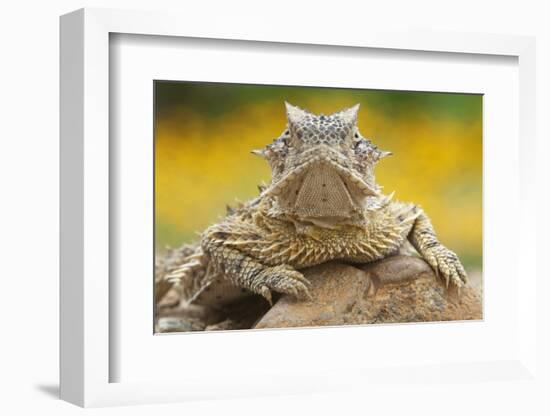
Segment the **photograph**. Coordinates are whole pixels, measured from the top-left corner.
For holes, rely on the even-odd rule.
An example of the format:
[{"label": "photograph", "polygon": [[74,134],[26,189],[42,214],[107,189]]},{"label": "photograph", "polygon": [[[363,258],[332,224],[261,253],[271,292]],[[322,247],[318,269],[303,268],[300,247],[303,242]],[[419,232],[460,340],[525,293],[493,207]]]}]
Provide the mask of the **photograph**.
[{"label": "photograph", "polygon": [[482,94],[473,94],[171,81],[155,80],[154,84],[155,258],[155,332],[177,332],[477,320],[482,319]]}]

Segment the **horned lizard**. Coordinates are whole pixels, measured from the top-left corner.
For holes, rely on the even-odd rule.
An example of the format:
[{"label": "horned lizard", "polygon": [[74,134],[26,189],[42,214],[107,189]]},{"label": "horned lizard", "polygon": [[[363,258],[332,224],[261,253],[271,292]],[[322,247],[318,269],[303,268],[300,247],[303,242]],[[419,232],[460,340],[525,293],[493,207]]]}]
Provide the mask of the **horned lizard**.
[{"label": "horned lizard", "polygon": [[309,298],[309,282],[299,270],[333,260],[355,263],[367,263],[396,254],[407,244],[412,246],[429,264],[446,285],[452,284],[460,289],[467,281],[467,275],[457,255],[439,242],[428,217],[418,205],[394,201],[391,195],[385,195],[375,181],[374,169],[378,162],[392,153],[380,149],[360,133],[357,124],[359,105],[328,115],[318,115],[286,103],[287,125],[281,135],[263,149],[252,152],[266,159],[272,170],[272,181],[260,190],[259,196],[230,211],[224,219],[206,229],[197,243],[174,250],[158,268],[157,282],[178,284],[187,303],[219,308],[251,294],[261,295],[271,303],[273,292],[291,295],[301,300]]}]

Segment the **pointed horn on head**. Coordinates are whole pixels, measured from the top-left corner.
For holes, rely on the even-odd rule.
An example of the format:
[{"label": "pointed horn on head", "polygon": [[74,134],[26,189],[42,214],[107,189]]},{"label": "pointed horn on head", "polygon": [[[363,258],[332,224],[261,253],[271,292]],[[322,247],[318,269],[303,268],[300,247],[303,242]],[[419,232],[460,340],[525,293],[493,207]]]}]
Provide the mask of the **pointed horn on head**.
[{"label": "pointed horn on head", "polygon": [[293,125],[301,122],[305,117],[308,113],[308,112],[304,110],[285,101],[286,112],[289,125]]},{"label": "pointed horn on head", "polygon": [[358,112],[360,107],[359,103],[347,109],[345,109],[334,114],[343,120],[346,124],[350,124],[352,125],[356,124],[357,120]]},{"label": "pointed horn on head", "polygon": [[263,158],[265,158],[266,157],[264,149],[255,149],[250,152],[253,154],[259,156]]},{"label": "pointed horn on head", "polygon": [[376,152],[377,160],[379,160],[392,155],[394,154],[390,151],[386,151],[380,150],[378,149]]}]

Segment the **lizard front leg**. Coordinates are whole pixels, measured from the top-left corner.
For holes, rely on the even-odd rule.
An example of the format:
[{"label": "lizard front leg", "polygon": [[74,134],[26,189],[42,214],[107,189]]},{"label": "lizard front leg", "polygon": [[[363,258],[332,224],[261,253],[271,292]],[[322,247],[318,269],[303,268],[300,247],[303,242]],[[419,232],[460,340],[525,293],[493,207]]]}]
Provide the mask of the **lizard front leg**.
[{"label": "lizard front leg", "polygon": [[[245,250],[261,244],[260,240],[256,243],[255,239],[260,237],[256,235],[243,235],[241,231],[234,235],[229,230],[233,227],[213,226],[204,233],[201,245],[204,251],[209,257],[210,262],[218,272],[222,274],[235,285],[249,290],[264,297],[271,303],[272,298],[271,291],[289,294],[301,299],[311,297],[308,288],[310,283],[304,276],[289,265],[285,264],[270,266],[262,263],[259,259],[252,256]],[[238,227],[242,230],[242,224]]]},{"label": "lizard front leg", "polygon": [[[411,231],[408,236],[409,240],[422,257],[427,261],[437,274],[443,278],[447,287],[450,281],[459,288],[467,283],[467,275],[457,255],[440,243],[436,236],[435,232],[430,220],[424,212],[421,212],[416,218]],[[414,209],[418,210],[420,208],[416,207]]]}]

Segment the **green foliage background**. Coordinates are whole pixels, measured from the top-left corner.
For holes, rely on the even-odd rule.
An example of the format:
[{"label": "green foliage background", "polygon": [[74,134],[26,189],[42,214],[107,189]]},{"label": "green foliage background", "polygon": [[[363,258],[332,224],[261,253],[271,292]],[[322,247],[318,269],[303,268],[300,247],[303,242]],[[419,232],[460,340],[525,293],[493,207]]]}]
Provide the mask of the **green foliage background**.
[{"label": "green foliage background", "polygon": [[328,114],[357,103],[361,104],[358,124],[362,133],[382,149],[392,151],[395,155],[382,161],[377,170],[377,180],[387,194],[396,190],[395,199],[417,202],[430,216],[441,241],[456,252],[468,268],[479,268],[482,260],[482,95],[347,89],[156,81],[155,86],[155,202],[157,247],[176,246],[196,238],[197,234],[225,213],[225,205],[257,196],[257,184],[269,181],[270,172],[266,162],[250,154],[250,150],[263,147],[282,132],[286,124],[284,100],[314,112]]}]

